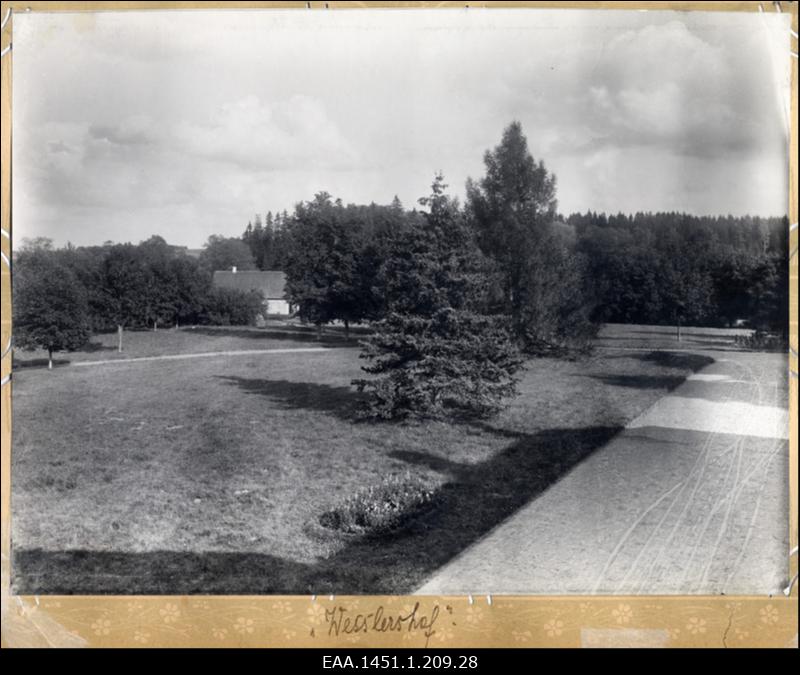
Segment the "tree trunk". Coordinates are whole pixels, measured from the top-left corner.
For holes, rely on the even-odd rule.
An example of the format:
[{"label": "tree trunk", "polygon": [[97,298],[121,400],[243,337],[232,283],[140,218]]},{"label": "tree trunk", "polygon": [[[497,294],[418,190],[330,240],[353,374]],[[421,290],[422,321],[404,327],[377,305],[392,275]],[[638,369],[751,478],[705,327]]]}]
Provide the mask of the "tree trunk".
[{"label": "tree trunk", "polygon": [[321,323],[316,325],[317,335],[317,340],[320,341],[322,340],[322,327]]},{"label": "tree trunk", "polygon": [[677,340],[681,342],[681,321],[680,316],[677,321]]},{"label": "tree trunk", "polygon": [[345,319],[344,321],[345,331],[345,335],[346,339],[349,339],[350,335],[350,329],[349,320]]},{"label": "tree trunk", "polygon": [[156,332],[157,330],[157,320],[154,320],[153,323],[153,331]]},{"label": "tree trunk", "polygon": [[123,350],[123,326],[120,324],[118,324],[118,351],[120,354]]},{"label": "tree trunk", "polygon": [[52,370],[53,366],[53,362],[52,357],[53,352],[52,349],[48,349],[48,370]]}]

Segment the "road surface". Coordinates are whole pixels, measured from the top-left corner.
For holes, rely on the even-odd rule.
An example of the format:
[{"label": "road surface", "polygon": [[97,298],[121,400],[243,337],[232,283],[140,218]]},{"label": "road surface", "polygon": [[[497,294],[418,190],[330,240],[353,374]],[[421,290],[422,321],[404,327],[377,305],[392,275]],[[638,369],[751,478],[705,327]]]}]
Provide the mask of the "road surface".
[{"label": "road surface", "polygon": [[632,422],[622,432],[545,492],[436,572],[416,593],[423,594],[589,594],[763,594],[779,592],[788,580],[788,420],[786,356],[779,354],[707,351],[715,362],[692,376]]}]

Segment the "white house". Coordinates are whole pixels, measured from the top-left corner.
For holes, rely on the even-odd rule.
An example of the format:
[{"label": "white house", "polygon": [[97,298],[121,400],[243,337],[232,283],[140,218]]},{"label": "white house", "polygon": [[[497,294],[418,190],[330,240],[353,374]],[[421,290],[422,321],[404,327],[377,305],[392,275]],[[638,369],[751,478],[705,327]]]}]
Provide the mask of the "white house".
[{"label": "white house", "polygon": [[281,271],[238,271],[234,266],[231,270],[215,271],[213,275],[213,285],[216,287],[237,289],[244,291],[256,290],[261,292],[264,297],[265,315],[282,316],[290,316],[292,308],[285,298],[285,274]]}]

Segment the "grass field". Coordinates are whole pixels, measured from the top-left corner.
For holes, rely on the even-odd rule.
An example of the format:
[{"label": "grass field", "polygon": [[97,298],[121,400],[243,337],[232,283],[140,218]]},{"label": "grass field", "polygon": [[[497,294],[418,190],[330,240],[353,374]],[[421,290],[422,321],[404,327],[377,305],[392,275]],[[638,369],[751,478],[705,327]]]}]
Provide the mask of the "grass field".
[{"label": "grass field", "polygon": [[725,329],[727,328],[685,327],[681,328],[681,340],[677,341],[676,328],[668,326],[605,324],[599,332],[595,345],[606,348],[644,348],[674,350],[683,349],[695,349],[707,351],[738,349],[734,341],[735,336],[747,336],[753,333],[752,329],[746,328]]},{"label": "grass field", "polygon": [[[361,375],[357,346],[332,330],[322,343],[338,348],[325,352],[219,356],[180,361],[121,362],[87,367],[24,368],[15,374],[13,396],[12,511],[13,584],[17,593],[404,593],[555,482],[658,399],[712,359],[691,353],[608,349],[576,361],[542,359],[529,362],[517,396],[497,417],[481,424],[411,423],[356,423],[351,417],[358,398],[348,382]],[[319,517],[350,495],[391,475],[411,472],[439,486],[435,506],[389,537],[351,535],[321,527]],[[126,334],[126,357],[317,345],[310,331],[283,327],[271,329],[205,329]],[[97,337],[104,360],[113,354],[114,335]],[[68,355],[72,362],[98,360],[97,349]],[[624,333],[611,326],[603,343]],[[14,363],[33,359],[24,353]]]},{"label": "grass field", "polygon": [[[328,347],[356,346],[360,331],[353,330],[350,339],[346,339],[341,329],[325,328],[319,341],[313,327],[282,321],[274,321],[267,328],[199,326],[176,329],[142,330],[126,330],[123,335],[123,352],[118,352],[117,332],[96,334],[84,349],[71,353],[61,352],[54,355],[54,367],[100,360],[119,360],[166,355],[190,354],[211,351],[224,351],[265,349],[280,349],[315,346]],[[47,367],[47,352],[43,350],[14,353],[14,368]]]}]

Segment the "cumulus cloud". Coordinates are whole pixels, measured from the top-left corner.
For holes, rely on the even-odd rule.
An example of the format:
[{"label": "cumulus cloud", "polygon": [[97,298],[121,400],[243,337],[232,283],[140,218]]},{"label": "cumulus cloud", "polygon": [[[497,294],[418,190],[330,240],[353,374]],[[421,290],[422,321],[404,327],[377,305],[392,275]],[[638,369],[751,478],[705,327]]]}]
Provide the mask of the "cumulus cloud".
[{"label": "cumulus cloud", "polygon": [[755,92],[760,92],[759,78],[764,78],[764,71],[737,68],[737,44],[731,40],[719,45],[697,34],[682,20],[673,20],[666,23],[625,31],[611,38],[592,62],[592,68],[582,79],[585,88],[572,94],[569,105],[575,113],[564,118],[566,124],[573,124],[579,118],[585,125],[581,140],[577,143],[568,128],[564,128],[565,141],[556,149],[575,152],[611,147],[647,146],[669,148],[681,154],[700,157],[711,157],[729,153],[750,154],[762,147],[775,121],[775,109],[763,100],[760,105],[752,100]]},{"label": "cumulus cloud", "polygon": [[332,169],[353,167],[357,162],[358,155],[337,126],[329,117],[322,103],[309,95],[295,95],[286,100],[268,103],[251,96],[223,105],[207,123],[177,124],[173,136],[187,154],[235,164],[245,168],[265,170],[290,169],[306,166],[323,167]]},{"label": "cumulus cloud", "polygon": [[156,122],[150,117],[141,115],[127,118],[118,124],[99,124],[89,123],[88,128],[88,136],[95,141],[106,142],[118,146],[136,146],[152,144],[158,140]]},{"label": "cumulus cloud", "polygon": [[85,242],[138,237],[138,232],[167,231],[176,243],[199,245],[210,233],[238,234],[254,213],[287,208],[323,189],[349,202],[389,201],[396,193],[409,207],[427,190],[434,172],[442,169],[453,194],[462,195],[466,176],[481,176],[483,152],[498,143],[504,126],[520,119],[534,155],[557,173],[562,210],[667,210],[775,214],[786,209],[786,139],[775,84],[788,70],[787,49],[774,50],[773,34],[759,30],[762,20],[786,33],[786,18],[714,13],[549,11],[425,12],[200,12],[23,14],[15,22],[14,138],[14,226],[18,236],[51,236]]},{"label": "cumulus cloud", "polygon": [[204,124],[179,120],[163,123],[154,118],[142,115],[125,118],[116,123],[95,123],[79,124],[47,123],[25,135],[27,169],[38,184],[35,190],[40,199],[53,204],[69,202],[85,206],[128,208],[186,203],[197,198],[209,182],[209,176],[222,175],[228,180],[219,181],[212,194],[235,198],[242,196],[236,185],[249,185],[248,172],[293,171],[312,168],[333,170],[355,166],[357,154],[328,115],[321,103],[308,96],[297,96],[270,104],[249,95],[240,100],[224,104]]}]

